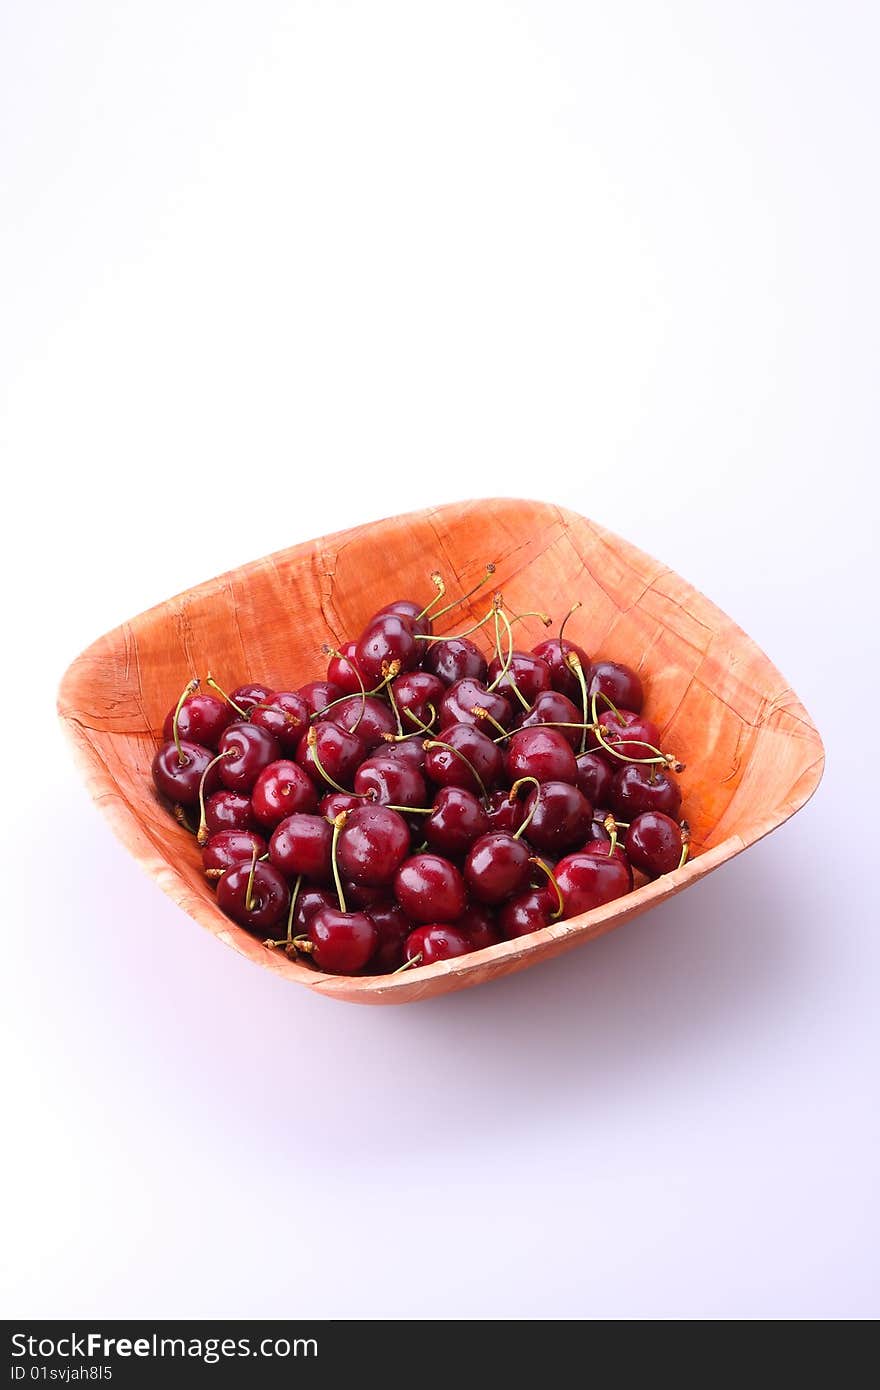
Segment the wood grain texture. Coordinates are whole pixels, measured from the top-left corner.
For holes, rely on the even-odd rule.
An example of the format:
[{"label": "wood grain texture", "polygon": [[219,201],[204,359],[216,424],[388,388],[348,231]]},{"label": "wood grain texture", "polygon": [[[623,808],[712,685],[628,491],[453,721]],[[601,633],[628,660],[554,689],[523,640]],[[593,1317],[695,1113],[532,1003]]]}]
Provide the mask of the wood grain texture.
[{"label": "wood grain texture", "polygon": [[[473,501],[393,518],[292,547],[209,581],[131,620],[98,640],[74,661],[60,684],[59,713],[91,793],[124,844],[171,898],[212,933],[254,962],[335,998],[374,1004],[409,1002],[484,982],[558,954],[609,930],[688,886],[784,822],[807,801],[821,779],[824,757],[820,735],[784,678],[749,638],[712,603],[666,567],[580,515],[541,502],[494,499]],[[189,677],[211,671],[227,690],[249,679],[288,689],[325,673],[320,644],[354,637],[373,610],[394,597],[430,596],[429,571],[440,568],[453,595],[475,583],[489,559],[497,564],[495,584],[516,612],[539,606],[559,618],[577,598],[583,602],[566,631],[591,654],[624,661],[638,668],[646,687],[646,709],[663,730],[663,743],[685,762],[683,811],[692,825],[694,854],[685,867],[598,910],[487,950],[396,976],[331,977],[269,950],[222,914],[204,877],[196,841],[176,824],[155,794],[149,770],[166,712]],[[548,634],[536,619],[522,624],[529,646]],[[449,631],[462,627],[464,608],[445,619]],[[470,606],[475,617],[486,609],[482,594]]]}]

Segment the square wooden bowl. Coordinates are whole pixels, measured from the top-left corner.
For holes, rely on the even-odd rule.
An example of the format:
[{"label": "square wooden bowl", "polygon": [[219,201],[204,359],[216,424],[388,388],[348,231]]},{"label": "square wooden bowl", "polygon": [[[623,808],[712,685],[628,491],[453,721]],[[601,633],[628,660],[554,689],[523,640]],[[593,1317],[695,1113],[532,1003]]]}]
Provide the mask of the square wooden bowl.
[{"label": "square wooden bowl", "polygon": [[[291,547],[210,581],[163,603],[103,636],[75,660],[60,683],[59,712],[92,795],[134,857],[185,911],[246,958],[331,997],[369,1004],[403,1003],[463,988],[521,969],[596,937],[684,889],[783,823],[809,800],[821,777],[825,757],[818,731],[782,675],[739,627],[673,571],[580,515],[540,502],[490,498],[392,518]],[[693,831],[693,856],[683,868],[599,909],[506,944],[395,976],[343,977],[326,975],[267,948],[220,913],[204,876],[196,840],[177,825],[154,792],[150,768],[165,714],[188,677],[211,670],[227,689],[250,679],[287,689],[324,674],[323,642],[341,643],[358,632],[369,615],[392,597],[429,595],[429,571],[440,568],[453,595],[473,585],[489,559],[496,563],[495,585],[515,611],[540,607],[558,619],[577,598],[583,603],[566,631],[591,654],[624,661],[638,668],[646,687],[646,707],[663,732],[663,743],[685,762],[684,809]],[[524,623],[523,645],[531,645],[548,634],[538,621]],[[448,616],[449,630],[461,629],[466,608]],[[475,617],[485,610],[484,594],[473,600]]]}]

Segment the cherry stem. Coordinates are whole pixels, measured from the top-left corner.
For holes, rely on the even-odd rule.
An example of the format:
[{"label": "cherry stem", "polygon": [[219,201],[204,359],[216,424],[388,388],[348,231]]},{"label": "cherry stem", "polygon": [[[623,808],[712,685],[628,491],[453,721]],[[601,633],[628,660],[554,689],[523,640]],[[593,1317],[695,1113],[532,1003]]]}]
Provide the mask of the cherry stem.
[{"label": "cherry stem", "polygon": [[257,862],[257,849],[255,845],[253,851],[245,898],[245,910],[251,912],[255,905],[253,897],[253,888],[256,864]]},{"label": "cherry stem", "polygon": [[525,776],[516,780],[512,785],[507,799],[511,804],[516,801],[520,787],[527,784],[532,784],[536,790],[535,800],[531,809],[527,814],[522,824],[513,835],[513,839],[520,839],[530,824],[538,808],[540,792],[540,782],[534,776]]},{"label": "cherry stem", "polygon": [[438,592],[426,606],[421,611],[417,616],[417,621],[425,617],[437,602],[445,595],[446,587],[442,577],[439,571],[434,571],[430,576],[431,581],[435,586]]},{"label": "cherry stem", "polygon": [[565,653],[563,645],[563,636],[565,627],[572,615],[583,606],[581,601],[577,600],[572,606],[561,622],[558,639],[560,655],[560,659],[565,662]]},{"label": "cherry stem", "polygon": [[[348,662],[353,672],[360,688],[361,706],[361,711],[355,724],[349,731],[354,733],[363,716],[365,709],[366,691],[362,677],[355,663],[348,661],[338,649],[331,648],[328,644],[324,644],[322,650],[325,655],[330,655],[339,660]],[[343,700],[349,697],[343,696]],[[332,703],[339,703],[338,700]]]},{"label": "cherry stem", "polygon": [[684,770],[684,764],[680,763],[673,755],[664,753],[653,745],[646,741],[627,737],[621,740],[628,745],[637,746],[649,749],[655,756],[647,758],[639,758],[623,753],[604,738],[603,727],[598,721],[592,728],[599,743],[603,749],[622,761],[641,765],[664,766],[672,771],[680,772]]},{"label": "cherry stem", "polygon": [[172,813],[176,821],[191,834],[196,833],[189,821],[184,807],[179,803],[175,803],[172,807]]},{"label": "cherry stem", "polygon": [[[412,709],[405,708],[404,713],[410,720],[418,726],[415,731],[407,735],[403,735],[401,730],[400,738],[406,738],[415,736],[421,733],[430,733],[437,716],[437,711],[432,703],[428,702],[426,707],[431,713],[431,717],[429,723],[425,724],[415,713]],[[390,736],[393,740],[395,736]]]},{"label": "cherry stem", "polygon": [[228,749],[220,753],[209,762],[205,768],[199,783],[198,800],[200,815],[197,833],[197,840],[200,845],[204,845],[209,838],[206,821],[205,794],[205,786],[208,775],[212,768],[226,757],[235,756],[235,750]]},{"label": "cherry stem", "polygon": [[408,814],[418,814],[429,815],[433,814],[434,807],[425,808],[405,806],[393,804],[386,804],[386,809],[390,809],[405,815]]},{"label": "cherry stem", "polygon": [[511,625],[515,624],[531,617],[540,620],[545,627],[551,626],[553,620],[549,615],[540,611],[528,611],[511,615],[510,618]]},{"label": "cherry stem", "polygon": [[209,672],[206,678],[207,685],[217,692],[226,703],[238,713],[242,720],[248,720],[248,712],[231,699],[231,697],[222,689]]},{"label": "cherry stem", "polygon": [[547,720],[528,725],[524,724],[518,729],[512,729],[503,732],[503,736],[492,740],[496,744],[512,737],[514,733],[518,732],[523,728],[575,728],[590,732],[594,730],[594,726],[590,723],[585,724],[581,721],[551,721]]},{"label": "cherry stem", "polygon": [[329,775],[324,768],[319,756],[317,748],[317,733],[314,726],[310,726],[307,736],[307,746],[311,752],[314,763],[322,779],[337,792],[347,795],[362,796],[367,795],[351,792],[342,786]]},{"label": "cherry stem", "polygon": [[[589,695],[581,661],[577,652],[571,651],[563,656],[564,663],[574,672],[580,686],[581,694],[582,711],[584,719],[584,727],[582,733],[579,750],[579,755],[584,754],[586,747],[587,727],[589,723]],[[593,712],[595,724],[595,708]],[[562,649],[560,636],[560,651]]]},{"label": "cherry stem", "polygon": [[494,575],[496,567],[493,562],[486,566],[484,574],[473,588],[432,615],[432,621],[436,621],[446,613],[473,597],[488,581]]},{"label": "cherry stem", "polygon": [[302,881],[302,876],[300,873],[295,882],[292,891],[288,916],[286,942],[291,943],[293,939],[293,926],[295,910],[298,897]]},{"label": "cherry stem", "polygon": [[337,846],[340,833],[346,823],[348,815],[348,811],[342,811],[333,819],[333,835],[331,845],[331,864],[340,910],[343,914],[347,912],[347,908],[342,886],[337,859]]},{"label": "cherry stem", "polygon": [[408,960],[403,964],[390,973],[394,975],[402,973],[411,968],[415,967],[421,963],[423,958],[423,953],[419,952]]},{"label": "cherry stem", "polygon": [[469,712],[480,720],[486,720],[499,731],[500,734],[506,737],[508,733],[501,724],[491,714],[485,707],[476,704]]},{"label": "cherry stem", "polygon": [[493,615],[494,608],[491,608],[484,617],[462,632],[454,634],[444,634],[440,635],[415,633],[415,641],[419,640],[431,643],[462,639],[469,636],[487,623]]},{"label": "cherry stem", "polygon": [[617,719],[619,723],[623,724],[623,717],[621,711],[606,693],[601,690],[595,690],[592,696],[592,709],[594,722],[598,722],[596,703],[597,698],[601,698]]},{"label": "cherry stem", "polygon": [[424,746],[426,751],[435,748],[441,748],[446,750],[462,761],[472,774],[480,789],[484,801],[488,800],[488,792],[484,782],[471,761],[467,756],[448,742],[437,740],[427,740]]},{"label": "cherry stem", "polygon": [[688,822],[683,820],[680,823],[682,838],[682,848],[680,860],[677,868],[681,869],[688,860],[690,847],[690,828]]},{"label": "cherry stem", "polygon": [[198,678],[192,678],[186,685],[177,702],[172,719],[172,734],[178,756],[178,765],[183,768],[189,761],[183,753],[179,736],[178,723],[181,710],[187,698],[197,690],[200,683]]},{"label": "cherry stem", "polygon": [[617,831],[618,830],[617,823],[613,815],[610,813],[604,818],[603,825],[610,838],[610,843],[608,853],[609,857],[612,856],[616,847],[618,838]]},{"label": "cherry stem", "polygon": [[511,624],[503,608],[499,607],[497,617],[505,626],[508,639],[508,649],[505,662],[496,680],[487,689],[492,690],[497,686],[500,680],[507,676],[510,687],[526,711],[530,710],[531,706],[520,690],[510,669],[512,664],[515,643]]},{"label": "cherry stem", "polygon": [[556,909],[551,915],[551,920],[557,920],[562,914],[564,910],[564,899],[556,878],[553,872],[543,859],[537,856],[532,856],[529,861],[539,867],[547,877],[554,890],[557,900],[558,905]]},{"label": "cherry stem", "polygon": [[399,708],[393,692],[393,688],[390,683],[387,690],[389,700],[396,723],[398,735],[403,735],[403,728]]}]

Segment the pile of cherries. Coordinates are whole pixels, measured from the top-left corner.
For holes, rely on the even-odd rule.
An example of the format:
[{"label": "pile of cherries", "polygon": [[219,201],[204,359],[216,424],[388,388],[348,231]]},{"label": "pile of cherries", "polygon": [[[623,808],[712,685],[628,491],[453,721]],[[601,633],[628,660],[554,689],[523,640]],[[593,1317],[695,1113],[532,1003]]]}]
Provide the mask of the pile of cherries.
[{"label": "pile of cherries", "polygon": [[[459,635],[435,637],[432,625],[457,605],[438,608],[446,588],[435,573],[436,596],[426,607],[408,599],[392,602],[372,616],[359,638],[328,654],[327,678],[284,691],[250,683],[226,694],[212,677],[190,681],[164,722],[165,741],[152,762],[154,783],[180,823],[196,834],[221,910],[272,948],[311,961],[323,971],[343,974],[392,972],[444,960],[531,933],[601,906],[634,889],[634,870],[652,879],[684,864],[688,853],[688,825],[679,819],[681,763],[659,748],[660,731],[643,713],[643,688],[637,673],[616,661],[591,661],[584,649],[560,633],[527,651],[516,648],[514,626],[528,616],[551,622],[545,614],[509,614],[497,592],[486,614]],[[495,638],[488,658],[470,638],[487,626]]]}]

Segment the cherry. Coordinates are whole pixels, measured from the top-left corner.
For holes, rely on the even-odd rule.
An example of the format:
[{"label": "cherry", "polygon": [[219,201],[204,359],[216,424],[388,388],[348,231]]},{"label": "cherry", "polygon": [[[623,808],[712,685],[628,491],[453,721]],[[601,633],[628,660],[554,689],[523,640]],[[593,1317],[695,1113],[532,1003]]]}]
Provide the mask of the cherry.
[{"label": "cherry", "polygon": [[487,833],[489,829],[489,820],[479,800],[472,792],[460,787],[448,786],[438,790],[431,815],[424,822],[424,836],[431,849],[442,855],[453,856],[465,854],[475,839]]},{"label": "cherry", "polygon": [[395,614],[385,614],[370,623],[359,638],[356,649],[356,658],[358,666],[369,683],[376,685],[387,676],[393,663],[399,663],[399,671],[414,670],[422,659],[424,643],[416,642],[412,622]]},{"label": "cherry", "polygon": [[311,714],[315,715],[322,712],[334,701],[341,698],[346,692],[333,682],[317,680],[305,684],[299,687],[296,693],[304,700]]},{"label": "cherry", "polygon": [[611,807],[619,819],[630,822],[638,815],[646,811],[661,812],[675,819],[678,815],[681,804],[681,791],[675,775],[658,764],[649,765],[631,763],[622,765],[613,778],[611,792]]},{"label": "cherry", "polygon": [[530,818],[525,832],[531,844],[540,850],[558,854],[576,844],[582,844],[588,834],[592,819],[592,808],[588,800],[577,787],[565,782],[547,781],[532,790],[526,801],[526,811]]},{"label": "cherry", "polygon": [[169,741],[173,740],[175,713],[177,717],[177,732],[180,739],[199,744],[215,751],[221,735],[234,716],[230,707],[217,697],[209,694],[193,693],[186,698],[181,705],[169,711],[164,720],[163,737]]},{"label": "cherry", "polygon": [[365,912],[348,912],[338,908],[322,907],[313,914],[307,927],[312,959],[322,970],[337,974],[356,974],[365,967],[378,944],[379,934],[375,922]]},{"label": "cherry", "polygon": [[544,888],[531,888],[506,902],[500,909],[498,917],[498,925],[505,938],[512,939],[527,935],[548,926],[553,919],[557,904],[554,896]]},{"label": "cherry", "polygon": [[490,793],[485,805],[489,831],[506,831],[512,834],[519,830],[525,818],[525,805],[517,799],[511,801],[507,790],[502,789]]},{"label": "cherry", "polygon": [[564,917],[569,918],[588,912],[625,894],[630,890],[631,880],[629,868],[613,855],[584,852],[574,853],[560,860],[555,869],[555,877],[564,902]]},{"label": "cherry", "polygon": [[434,924],[420,927],[412,931],[406,939],[404,946],[404,956],[406,961],[427,965],[457,957],[471,952],[475,948],[465,932],[443,924]]},{"label": "cherry", "polygon": [[[152,776],[157,789],[170,800],[184,806],[192,806],[198,804],[201,779],[213,758],[212,752],[198,744],[180,740],[180,752],[173,741],[164,744],[157,752],[152,762]],[[213,769],[208,773],[206,789],[210,790],[216,783],[217,770]]]},{"label": "cherry", "polygon": [[464,678],[469,677],[481,681],[485,680],[488,668],[486,658],[475,644],[466,637],[455,637],[431,644],[423,644],[429,646],[429,650],[424,660],[424,667],[447,685],[451,685]]},{"label": "cherry", "polygon": [[564,781],[574,784],[577,776],[577,767],[574,752],[570,744],[559,730],[539,725],[516,731],[508,741],[506,762],[508,778],[513,781],[525,776],[531,776],[540,781]]},{"label": "cherry", "polygon": [[256,825],[250,798],[242,794],[223,789],[215,793],[208,798],[205,805],[205,820],[206,832],[210,836],[225,830],[256,830]]},{"label": "cherry", "polygon": [[466,859],[464,871],[465,880],[471,893],[482,904],[496,905],[527,887],[530,873],[530,851],[523,841],[505,832],[490,832],[477,840],[472,846]]},{"label": "cherry", "polygon": [[626,873],[628,882],[627,893],[633,889],[633,877],[632,868],[623,846],[618,841],[613,844],[609,841],[604,842],[594,838],[586,843],[580,852],[586,855],[591,855],[601,858],[613,857],[622,865]]},{"label": "cherry", "polygon": [[364,747],[359,737],[330,720],[321,720],[311,726],[305,739],[301,741],[296,757],[297,763],[319,784],[326,783],[338,790],[345,789],[338,784],[350,782],[364,756]]},{"label": "cherry", "polygon": [[529,706],[533,705],[538,696],[551,688],[551,671],[549,665],[539,657],[529,652],[514,651],[509,660],[496,657],[490,662],[488,673],[490,684],[497,681],[497,688],[502,691],[518,689]]},{"label": "cherry", "polygon": [[377,611],[371,619],[369,625],[389,615],[400,617],[406,620],[411,624],[413,632],[422,636],[428,636],[432,630],[431,616],[424,615],[423,607],[413,600],[396,600]]},{"label": "cherry", "polygon": [[287,878],[292,879],[301,875],[315,883],[322,884],[329,883],[331,876],[331,847],[332,833],[330,824],[321,816],[302,812],[295,812],[284,819],[276,826],[269,843],[269,859]]},{"label": "cherry", "polygon": [[360,764],[354,779],[354,791],[362,795],[367,794],[377,803],[399,807],[424,807],[428,795],[424,777],[417,768],[398,758],[389,758],[380,752]]},{"label": "cherry", "polygon": [[271,699],[273,692],[270,688],[262,684],[246,683],[236,688],[229,697],[229,703],[248,714],[259,704],[267,703]]},{"label": "cherry", "polygon": [[333,722],[356,734],[368,753],[384,741],[385,734],[397,733],[397,724],[389,707],[381,700],[372,696],[347,696],[327,712]]},{"label": "cherry", "polygon": [[[590,672],[588,687],[590,695],[606,695],[618,709],[624,709],[637,714],[641,712],[644,700],[642,683],[636,672],[623,664],[602,660],[594,663]],[[600,698],[598,703],[601,708],[602,702]]]},{"label": "cherry", "polygon": [[502,731],[509,726],[513,715],[512,705],[504,696],[489,691],[483,683],[471,677],[465,677],[450,686],[444,695],[439,708],[441,728],[456,723],[474,723],[490,736],[493,732],[492,725],[499,726]]},{"label": "cherry", "polygon": [[561,727],[557,730],[570,744],[572,748],[576,751],[580,745],[582,733],[583,717],[581,709],[577,707],[564,695],[555,690],[546,690],[538,695],[530,710],[523,712],[516,722],[516,728],[526,728],[544,724],[555,725],[575,725],[579,727]]},{"label": "cherry", "polygon": [[343,644],[337,652],[329,648],[324,648],[330,657],[327,669],[327,681],[335,686],[344,694],[360,695],[366,687],[367,683],[356,662],[356,641],[350,641]]},{"label": "cherry", "polygon": [[299,743],[309,724],[310,710],[305,700],[296,692],[282,691],[273,693],[265,703],[253,707],[250,716],[250,723],[267,731],[276,738],[283,753],[291,756],[295,755]]},{"label": "cherry", "polygon": [[[438,677],[427,671],[419,670],[401,674],[391,683],[390,692],[394,702],[401,714],[404,732],[410,732],[421,724],[429,726],[436,722],[441,701],[446,691],[446,686]],[[415,717],[409,719],[408,713]]]},{"label": "cherry", "polygon": [[367,914],[376,925],[378,936],[378,944],[372,959],[372,966],[378,973],[388,973],[398,968],[403,962],[403,947],[405,939],[413,929],[413,925],[396,902],[384,896],[367,908]]},{"label": "cherry", "polygon": [[576,784],[591,804],[602,806],[609,804],[613,773],[608,761],[600,753],[586,752],[578,756],[576,760],[577,767]]},{"label": "cherry", "polygon": [[367,910],[388,897],[388,889],[385,885],[378,887],[363,885],[346,880],[342,883],[347,904],[353,904],[359,910]]},{"label": "cherry", "polygon": [[442,730],[439,739],[426,741],[425,773],[437,785],[463,787],[472,791],[483,793],[489,789],[500,779],[503,768],[503,757],[496,744],[473,725],[458,723]]},{"label": "cherry", "polygon": [[686,842],[680,824],[664,813],[648,811],[640,814],[632,821],[626,834],[625,846],[627,855],[634,866],[649,877],[654,878],[678,868],[683,861],[683,853]]},{"label": "cherry", "polygon": [[446,859],[435,854],[416,854],[405,861],[398,870],[394,882],[395,896],[408,917],[419,924],[456,921],[464,912],[467,904],[465,884],[460,872]]},{"label": "cherry", "polygon": [[251,793],[263,769],[279,758],[280,750],[277,740],[266,731],[249,723],[237,722],[228,726],[221,737],[219,745],[220,752],[226,755],[219,765],[219,774],[222,782],[228,789],[245,793]]},{"label": "cherry", "polygon": [[425,751],[425,739],[421,736],[390,740],[386,740],[381,750],[381,756],[406,763],[420,771],[424,770],[426,756]]},{"label": "cherry", "polygon": [[606,821],[610,817],[613,821],[613,817],[607,810],[594,808],[592,821],[588,831],[587,839],[608,843],[611,838]]},{"label": "cherry", "polygon": [[582,647],[567,639],[553,638],[541,642],[532,649],[532,653],[546,663],[549,667],[552,688],[575,702],[579,701],[581,696],[580,684],[575,674],[564,658],[570,653],[575,653],[579,658],[586,678],[589,679],[590,667],[590,658]]},{"label": "cherry", "polygon": [[492,913],[485,907],[471,904],[456,924],[456,930],[464,933],[469,939],[474,950],[481,950],[500,943],[503,938],[498,928]]},{"label": "cherry", "polygon": [[219,879],[217,886],[217,901],[222,910],[240,925],[252,931],[263,933],[270,931],[288,911],[290,896],[286,881],[281,873],[270,862],[253,860],[248,864],[239,864],[232,867]]},{"label": "cherry", "polygon": [[353,883],[373,888],[380,888],[391,883],[410,851],[411,845],[410,834],[402,815],[384,805],[362,805],[347,815],[338,837],[337,855],[341,873]]},{"label": "cherry", "polygon": [[[620,758],[642,759],[651,755],[651,749],[659,746],[660,732],[658,726],[648,718],[628,710],[616,710],[607,709],[599,716],[598,723],[602,726],[601,743],[591,735],[591,751],[600,752],[614,769],[620,766]],[[615,754],[604,747],[607,743],[614,749]]]},{"label": "cherry", "polygon": [[292,928],[295,935],[301,935],[307,933],[310,922],[315,913],[325,907],[336,908],[337,902],[335,895],[327,889],[304,885],[297,894],[293,915]]},{"label": "cherry", "polygon": [[203,847],[202,854],[203,867],[209,878],[218,878],[227,870],[239,864],[246,863],[250,865],[255,852],[258,857],[266,853],[266,843],[259,835],[251,831],[223,830],[212,836]]},{"label": "cherry", "polygon": [[330,792],[322,798],[319,804],[319,814],[332,824],[340,812],[355,810],[363,805],[363,798],[349,792]]},{"label": "cherry", "polygon": [[253,813],[260,824],[270,828],[277,826],[285,817],[295,812],[316,812],[318,804],[318,798],[312,780],[297,763],[287,760],[278,760],[267,765],[258,776],[252,792]]}]

